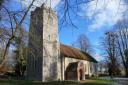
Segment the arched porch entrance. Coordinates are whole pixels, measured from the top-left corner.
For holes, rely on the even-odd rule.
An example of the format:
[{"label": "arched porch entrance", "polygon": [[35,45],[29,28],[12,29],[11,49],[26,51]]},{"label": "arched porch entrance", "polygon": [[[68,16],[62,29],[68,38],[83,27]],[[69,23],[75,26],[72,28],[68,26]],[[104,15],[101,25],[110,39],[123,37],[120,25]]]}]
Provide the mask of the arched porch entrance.
[{"label": "arched porch entrance", "polygon": [[84,63],[81,61],[77,62],[75,62],[69,63],[69,64],[66,69],[65,74],[65,80],[79,80],[77,81],[81,80],[85,80],[85,72]]}]

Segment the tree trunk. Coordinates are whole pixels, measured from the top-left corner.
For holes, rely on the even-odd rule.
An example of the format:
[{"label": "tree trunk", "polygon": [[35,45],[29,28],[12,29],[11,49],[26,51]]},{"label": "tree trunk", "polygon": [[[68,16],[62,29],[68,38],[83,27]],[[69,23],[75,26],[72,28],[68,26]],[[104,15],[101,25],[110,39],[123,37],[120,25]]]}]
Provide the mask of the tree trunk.
[{"label": "tree trunk", "polygon": [[2,66],[6,64],[6,60],[7,60],[6,54],[8,53],[8,50],[10,46],[11,42],[14,38],[14,36],[12,36],[8,41],[6,45],[6,47],[4,51],[4,53],[2,57],[3,59],[1,63],[0,64],[0,68],[2,68]]}]

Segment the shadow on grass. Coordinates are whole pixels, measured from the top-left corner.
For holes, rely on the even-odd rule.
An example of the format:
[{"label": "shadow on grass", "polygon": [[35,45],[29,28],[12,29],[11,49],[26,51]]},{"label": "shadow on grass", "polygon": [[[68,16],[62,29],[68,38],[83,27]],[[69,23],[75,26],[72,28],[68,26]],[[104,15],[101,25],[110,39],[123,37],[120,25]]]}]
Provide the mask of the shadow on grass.
[{"label": "shadow on grass", "polygon": [[0,80],[0,85],[79,85],[79,82],[71,81],[59,81],[45,82],[37,82],[33,81],[35,82],[31,81],[27,81],[17,80]]},{"label": "shadow on grass", "polygon": [[103,80],[95,80],[89,81],[89,82],[85,80],[85,81],[80,82],[74,81],[59,81],[45,82],[41,83],[43,82],[37,82],[33,81],[35,82],[31,81],[19,80],[0,80],[0,85],[114,85],[109,83],[111,83],[111,82]]},{"label": "shadow on grass", "polygon": [[111,85],[113,84],[108,84],[104,83],[106,84],[100,83],[84,83],[82,84],[78,84],[81,85]]}]

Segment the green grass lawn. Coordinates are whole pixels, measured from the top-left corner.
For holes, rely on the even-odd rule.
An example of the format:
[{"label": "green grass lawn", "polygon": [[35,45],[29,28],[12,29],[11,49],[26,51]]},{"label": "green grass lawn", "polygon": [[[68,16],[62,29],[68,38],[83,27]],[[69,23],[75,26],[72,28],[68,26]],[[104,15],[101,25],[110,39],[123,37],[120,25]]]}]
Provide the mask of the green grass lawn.
[{"label": "green grass lawn", "polygon": [[81,82],[73,81],[60,81],[46,82],[41,83],[43,82],[34,82],[30,81],[18,80],[0,80],[0,85],[113,85],[114,81],[107,80],[95,79],[90,79],[92,80],[79,81]]}]

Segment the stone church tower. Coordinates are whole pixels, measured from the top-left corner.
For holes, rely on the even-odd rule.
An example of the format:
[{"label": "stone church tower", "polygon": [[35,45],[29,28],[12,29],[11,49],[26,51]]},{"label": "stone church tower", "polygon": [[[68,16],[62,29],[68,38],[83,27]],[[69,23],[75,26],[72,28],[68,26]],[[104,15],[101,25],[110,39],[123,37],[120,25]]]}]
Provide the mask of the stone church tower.
[{"label": "stone church tower", "polygon": [[27,68],[27,78],[30,80],[47,81],[51,80],[55,80],[60,79],[60,59],[59,54],[60,52],[58,32],[58,22],[57,17],[55,12],[48,7],[47,7],[44,5],[43,4],[40,8],[36,8],[31,14],[30,24],[29,37],[29,47],[28,51]]}]

